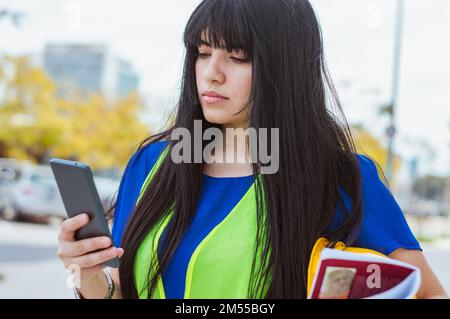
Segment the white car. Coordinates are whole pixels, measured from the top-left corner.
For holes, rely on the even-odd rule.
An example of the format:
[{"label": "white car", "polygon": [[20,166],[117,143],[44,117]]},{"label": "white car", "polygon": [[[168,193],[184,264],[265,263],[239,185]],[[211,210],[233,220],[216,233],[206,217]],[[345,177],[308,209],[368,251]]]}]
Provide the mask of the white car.
[{"label": "white car", "polygon": [[[49,222],[53,219],[57,219],[61,220],[67,217],[65,209],[57,185],[56,181],[50,167],[46,165],[25,165],[21,168],[20,175],[15,181],[8,183],[6,191],[7,201],[7,206],[4,210],[3,216],[9,219],[25,218],[42,219]],[[109,178],[93,176],[99,194],[105,209],[110,204],[121,182]]]},{"label": "white car", "polygon": [[9,189],[10,184],[18,180],[21,171],[23,166],[31,163],[30,162],[12,159],[6,158],[0,158],[0,217],[7,219],[14,219],[15,213],[11,206],[10,198],[9,193],[10,187]]}]

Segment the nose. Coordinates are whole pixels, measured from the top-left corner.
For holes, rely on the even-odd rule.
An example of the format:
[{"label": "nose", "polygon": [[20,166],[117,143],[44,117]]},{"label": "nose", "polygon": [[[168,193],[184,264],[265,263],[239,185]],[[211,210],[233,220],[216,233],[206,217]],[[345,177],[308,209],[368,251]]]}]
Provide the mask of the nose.
[{"label": "nose", "polygon": [[223,83],[225,80],[225,75],[222,69],[222,63],[219,56],[212,53],[209,60],[208,58],[208,62],[206,67],[203,72],[204,79],[209,82],[213,82],[215,81],[219,83]]}]

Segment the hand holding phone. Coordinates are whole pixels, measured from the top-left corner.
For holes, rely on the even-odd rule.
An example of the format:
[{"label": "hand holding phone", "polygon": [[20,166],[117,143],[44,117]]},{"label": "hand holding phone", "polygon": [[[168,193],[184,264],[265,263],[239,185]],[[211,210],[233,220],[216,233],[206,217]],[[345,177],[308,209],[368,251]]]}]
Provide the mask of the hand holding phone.
[{"label": "hand holding phone", "polygon": [[80,214],[65,220],[62,224],[58,235],[59,247],[57,254],[67,269],[73,270],[75,265],[80,271],[80,282],[90,281],[96,274],[101,274],[106,262],[115,257],[120,258],[124,252],[122,248],[116,248],[111,246],[112,243],[110,238],[105,236],[90,238],[79,240],[75,240],[75,232],[89,223],[89,218],[87,214]]},{"label": "hand holding phone", "polygon": [[[59,238],[62,249],[59,250],[60,258],[74,262],[79,262],[81,267],[91,268],[98,263],[115,268],[119,267],[120,263],[118,256],[123,254],[123,249],[113,247],[109,249],[104,249],[111,246],[112,242],[103,207],[95,185],[91,170],[87,164],[61,159],[50,159],[50,165],[54,175],[69,219],[62,224]],[[79,215],[84,213],[89,216],[88,220],[84,219]]]}]

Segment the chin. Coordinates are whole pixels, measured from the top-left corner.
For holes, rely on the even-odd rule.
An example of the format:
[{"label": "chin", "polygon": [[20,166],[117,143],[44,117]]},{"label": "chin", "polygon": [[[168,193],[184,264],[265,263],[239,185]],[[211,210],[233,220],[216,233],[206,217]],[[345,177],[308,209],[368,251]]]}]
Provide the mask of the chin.
[{"label": "chin", "polygon": [[225,116],[222,115],[224,114],[216,114],[218,113],[216,109],[216,112],[203,109],[203,114],[205,118],[209,123],[218,124],[225,124],[229,122],[229,118]]}]

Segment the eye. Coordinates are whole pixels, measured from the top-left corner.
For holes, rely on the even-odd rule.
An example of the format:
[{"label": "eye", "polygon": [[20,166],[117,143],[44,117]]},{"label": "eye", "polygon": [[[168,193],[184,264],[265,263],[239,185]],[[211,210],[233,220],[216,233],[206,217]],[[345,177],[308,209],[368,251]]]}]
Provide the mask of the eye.
[{"label": "eye", "polygon": [[208,53],[204,53],[200,52],[197,54],[199,56],[197,57],[204,58],[208,56],[210,55]]},{"label": "eye", "polygon": [[242,51],[238,51],[236,52],[232,52],[236,55],[240,57],[232,56],[229,58],[231,59],[237,63],[246,63],[251,61],[251,58],[248,58],[245,53],[241,52]]},{"label": "eye", "polygon": [[248,60],[234,57],[231,57],[232,60],[239,64],[248,62]]},{"label": "eye", "polygon": [[[246,63],[250,61],[250,59],[243,58],[239,58],[231,56],[230,59],[234,61],[235,63],[239,64]],[[198,52],[197,55],[200,58],[205,58],[210,56],[210,53],[200,52]]]}]

